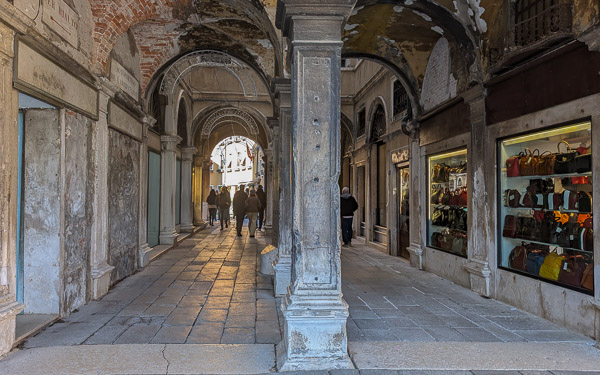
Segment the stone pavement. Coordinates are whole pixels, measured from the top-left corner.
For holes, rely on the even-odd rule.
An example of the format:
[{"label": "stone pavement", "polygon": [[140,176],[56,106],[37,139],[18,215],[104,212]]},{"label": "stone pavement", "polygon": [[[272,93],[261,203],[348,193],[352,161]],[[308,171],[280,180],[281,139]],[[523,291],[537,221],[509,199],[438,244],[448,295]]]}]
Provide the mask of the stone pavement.
[{"label": "stone pavement", "polygon": [[344,296],[350,307],[350,317],[347,327],[349,341],[454,342],[569,342],[594,343],[591,339],[558,326],[538,317],[492,299],[486,299],[465,288],[430,273],[414,269],[403,259],[389,256],[367,246],[354,244],[342,249],[342,288]]},{"label": "stone pavement", "polygon": [[281,338],[271,276],[262,276],[257,271],[260,252],[266,245],[265,238],[260,231],[257,238],[248,238],[246,227],[242,238],[235,237],[235,230],[229,229],[223,231],[210,227],[187,239],[152,263],[143,270],[121,281],[102,299],[88,303],[79,310],[26,341],[23,347],[30,348],[53,346],[116,344],[277,344]]}]

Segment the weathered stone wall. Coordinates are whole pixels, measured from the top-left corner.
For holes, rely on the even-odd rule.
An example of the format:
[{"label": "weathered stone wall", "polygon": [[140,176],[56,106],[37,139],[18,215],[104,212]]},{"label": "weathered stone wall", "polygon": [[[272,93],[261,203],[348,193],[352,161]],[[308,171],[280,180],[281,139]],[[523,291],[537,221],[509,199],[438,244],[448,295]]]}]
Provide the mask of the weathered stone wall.
[{"label": "weathered stone wall", "polygon": [[60,205],[60,157],[61,145],[58,109],[34,109],[25,111],[24,121],[23,193],[22,197],[24,269],[24,291],[25,313],[55,314],[59,312],[60,274],[60,232],[61,228]]},{"label": "weathered stone wall", "polygon": [[421,103],[425,111],[429,110],[449,99],[456,96],[457,82],[451,71],[450,51],[449,47],[448,40],[444,38],[440,38],[433,49],[428,62],[424,78],[421,96]]},{"label": "weathered stone wall", "polygon": [[63,313],[68,314],[82,305],[86,302],[89,257],[92,208],[89,189],[91,184],[89,180],[91,163],[88,163],[89,157],[89,141],[91,124],[88,118],[67,110],[65,117],[65,132],[64,209],[64,263],[62,275],[64,288],[62,292],[62,300],[61,309]]},{"label": "weathered stone wall", "polygon": [[138,222],[139,200],[138,194],[139,178],[139,143],[131,138],[111,129],[109,133],[109,153],[108,190],[109,246],[108,263],[115,267],[111,276],[111,282],[113,283],[133,273],[136,269],[138,253]]}]

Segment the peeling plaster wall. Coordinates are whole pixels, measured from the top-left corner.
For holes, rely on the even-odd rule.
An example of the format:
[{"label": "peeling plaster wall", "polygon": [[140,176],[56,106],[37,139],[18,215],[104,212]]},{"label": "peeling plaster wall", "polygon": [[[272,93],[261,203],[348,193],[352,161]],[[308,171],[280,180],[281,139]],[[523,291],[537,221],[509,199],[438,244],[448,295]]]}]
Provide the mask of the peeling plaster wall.
[{"label": "peeling plaster wall", "polygon": [[23,240],[24,262],[24,291],[25,313],[59,314],[59,294],[61,289],[60,274],[61,221],[60,196],[60,155],[61,147],[59,117],[59,111],[54,109],[31,109],[24,112],[23,196]]},{"label": "peeling plaster wall", "polygon": [[421,103],[425,111],[432,109],[443,102],[456,96],[457,82],[451,72],[450,52],[448,42],[446,38],[441,38],[436,44],[430,56],[426,69],[421,96]]},{"label": "peeling plaster wall", "polygon": [[69,313],[86,303],[86,284],[89,272],[88,263],[90,244],[90,234],[92,210],[91,201],[88,197],[91,183],[88,179],[89,173],[88,168],[92,165],[88,163],[89,142],[91,121],[82,115],[67,111],[65,117],[65,149],[64,194],[65,199],[64,210],[64,266],[62,274],[64,288],[61,308],[64,313]]},{"label": "peeling plaster wall", "polygon": [[129,137],[111,129],[109,129],[109,182],[108,200],[109,234],[109,256],[108,263],[115,267],[111,276],[111,282],[113,283],[133,273],[136,269],[138,253],[138,228],[139,194],[138,190],[139,182],[139,143]]},{"label": "peeling plaster wall", "polygon": [[117,41],[111,53],[111,57],[118,61],[122,66],[140,82],[141,82],[142,77],[140,69],[140,54],[132,31],[130,29],[122,35]]}]

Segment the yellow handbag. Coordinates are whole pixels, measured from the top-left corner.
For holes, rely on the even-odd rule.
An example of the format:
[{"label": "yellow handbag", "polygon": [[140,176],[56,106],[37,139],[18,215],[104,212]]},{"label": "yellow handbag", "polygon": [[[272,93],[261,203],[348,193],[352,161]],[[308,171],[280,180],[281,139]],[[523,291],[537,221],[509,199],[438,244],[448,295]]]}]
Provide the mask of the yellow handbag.
[{"label": "yellow handbag", "polygon": [[564,258],[555,252],[551,252],[551,253],[547,255],[541,267],[540,266],[539,276],[552,280],[558,280],[559,275],[560,271]]}]

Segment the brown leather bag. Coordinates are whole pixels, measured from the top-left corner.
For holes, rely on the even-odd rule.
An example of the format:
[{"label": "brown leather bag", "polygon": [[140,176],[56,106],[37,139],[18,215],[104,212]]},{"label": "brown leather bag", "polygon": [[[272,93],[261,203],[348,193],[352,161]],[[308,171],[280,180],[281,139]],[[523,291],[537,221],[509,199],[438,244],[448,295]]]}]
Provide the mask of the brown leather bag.
[{"label": "brown leather bag", "polygon": [[589,290],[593,290],[594,284],[594,279],[593,275],[594,271],[593,266],[592,264],[588,264],[585,269],[581,280],[581,287],[582,287]]},{"label": "brown leather bag", "polygon": [[550,151],[546,151],[540,155],[537,163],[534,168],[534,174],[539,175],[550,175],[554,173],[555,160],[556,156],[552,153]]},{"label": "brown leather bag", "polygon": [[[539,151],[540,150],[536,149],[532,152],[528,147],[525,151],[525,156],[520,157],[519,162],[520,176],[527,176],[536,175],[535,171],[538,163],[539,163]],[[534,153],[537,152],[537,155]]]},{"label": "brown leather bag", "polygon": [[527,249],[523,246],[516,246],[511,252],[509,256],[509,266],[514,269],[520,270],[526,272],[527,254]]}]

